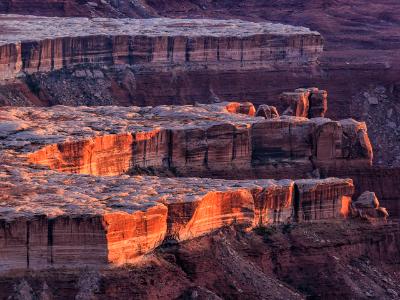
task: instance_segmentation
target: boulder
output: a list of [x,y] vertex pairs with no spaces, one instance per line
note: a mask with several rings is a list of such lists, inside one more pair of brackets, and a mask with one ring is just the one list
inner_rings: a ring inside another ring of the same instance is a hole
[[264,117],[266,119],[274,119],[279,118],[279,114],[278,111],[275,106],[271,106],[264,104],[263,104],[258,107],[258,108],[255,115],[256,116]]
[[380,206],[379,201],[377,197],[374,192],[366,191],[360,195],[352,204],[353,213],[356,217],[360,217],[361,219],[365,219],[372,222],[379,220],[386,220],[389,215],[386,208]]
[[354,206],[357,208],[378,208],[379,206],[379,201],[374,192],[366,191],[363,193],[362,193],[354,203]]

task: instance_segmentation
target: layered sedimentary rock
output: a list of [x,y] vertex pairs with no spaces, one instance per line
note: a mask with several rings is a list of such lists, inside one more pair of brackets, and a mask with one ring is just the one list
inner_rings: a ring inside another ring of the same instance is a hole
[[[171,239],[181,241],[205,234],[222,227],[234,224],[249,228],[265,224],[295,221],[298,209],[293,203],[304,203],[309,197],[317,199],[320,194],[324,195],[323,203],[331,207],[330,213],[326,214],[324,205],[312,207],[313,220],[331,219],[341,216],[342,204],[347,205],[345,200],[353,194],[353,185],[351,180],[335,179],[303,181],[299,183],[287,180],[230,181],[188,178],[182,179],[174,179],[150,177],[98,177],[70,175],[48,171],[29,169],[15,169],[7,165],[1,170],[2,184],[0,245],[1,271],[30,268],[35,269],[66,266],[120,264],[131,262],[155,248],[163,242]],[[306,183],[317,190],[307,195],[297,194],[293,190]],[[319,185],[324,185],[326,189],[320,189]]]
[[[305,28],[264,22],[257,23],[238,20],[180,19],[157,18],[151,19],[114,19],[56,18],[10,15],[0,15],[1,38],[0,49],[0,105],[52,105],[56,104],[71,105],[139,105],[182,104],[212,101],[219,98],[227,100],[222,91],[236,86],[244,91],[250,88],[242,84],[235,84],[239,76],[258,76],[262,73],[267,77],[275,77],[288,71],[305,74],[315,72],[318,57],[322,51],[323,41],[319,33]],[[244,101],[243,96],[239,96],[239,101]]]
[[24,17],[13,15],[1,15],[0,20],[2,31],[2,39],[0,45],[0,79],[15,78],[20,71],[28,74],[51,71],[86,64],[91,64],[100,66],[127,65],[151,69],[157,68],[161,71],[176,65],[192,69],[205,67],[217,70],[267,68],[274,70],[280,64],[287,66],[291,64],[299,65],[315,62],[322,47],[322,40],[320,35],[305,28],[268,23],[255,23],[236,20],[177,20],[164,18],[143,20],[123,19],[104,19]]
[[299,221],[306,221],[333,218],[337,217],[341,214],[346,215],[349,213],[351,201],[351,195],[354,193],[353,186],[350,184],[351,180],[338,181],[322,180],[318,180],[314,181],[310,180],[297,180],[296,183],[295,191],[298,195],[298,201],[295,205],[297,208],[295,218]]
[[[148,172],[155,174],[167,173],[180,176],[200,176],[228,178],[307,178],[317,168],[324,174],[345,168],[370,166],[372,159],[372,148],[369,142],[365,124],[350,120],[334,121],[324,118],[309,119],[294,117],[284,117],[273,119],[255,118],[245,114],[229,112],[233,103],[219,103],[221,104],[175,107],[163,106],[152,108],[100,108],[87,108],[81,109],[58,107],[52,109],[10,108],[4,110],[3,115],[10,120],[5,122],[6,130],[12,130],[12,126],[20,126],[31,123],[30,128],[9,137],[4,143],[32,131],[36,134],[35,141],[24,148],[32,150],[27,156],[30,162],[47,166],[58,171],[96,175],[116,175],[129,173]],[[65,121],[60,123],[54,128],[48,128],[48,120],[66,118],[65,111],[71,112]],[[44,130],[52,132],[53,140],[40,136]],[[108,124],[105,129],[99,128],[101,122]]]
[[[0,140],[2,165],[0,171],[0,205],[1,227],[0,234],[1,270],[85,265],[121,264],[134,261],[164,242],[186,240],[232,224],[246,228],[275,223],[329,219],[347,215],[348,200],[355,190],[350,179],[276,180],[240,180],[232,181],[202,178],[174,178],[125,175],[135,173],[155,173],[161,175],[214,175],[218,177],[259,177],[259,172],[265,175],[294,177],[296,173],[304,177],[309,176],[299,170],[286,173],[302,164],[312,164],[308,156],[313,155],[313,141],[318,122],[312,120],[293,118],[271,119],[252,117],[254,109],[248,104],[220,103],[219,104],[176,107],[167,106],[139,108],[101,107],[6,108],[0,112]],[[357,159],[369,165],[370,158],[366,156],[346,158]],[[272,149],[258,140],[269,141],[277,147]]]

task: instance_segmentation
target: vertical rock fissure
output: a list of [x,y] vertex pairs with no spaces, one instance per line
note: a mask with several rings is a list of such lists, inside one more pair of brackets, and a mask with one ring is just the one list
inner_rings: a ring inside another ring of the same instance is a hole
[[55,47],[56,40],[51,40],[51,70],[54,70],[54,65],[55,65],[54,61],[55,55],[55,51],[54,47]]
[[166,131],[168,142],[168,151],[167,164],[168,170],[173,171],[172,168],[173,149],[173,135],[172,130],[168,130]]
[[26,263],[28,270],[30,266],[30,243],[29,245],[30,237],[30,221],[27,221],[26,224]]
[[42,60],[42,43],[39,43],[39,52],[38,56],[39,54],[38,60],[37,71],[39,71],[41,66]]
[[50,257],[50,264],[52,265],[54,261],[53,258],[53,253],[54,233],[54,220],[50,219],[48,221],[48,235],[47,239],[48,249],[48,261]]
[[130,66],[134,65],[135,62],[134,57],[134,49],[133,51],[134,45],[134,38],[133,36],[129,36],[128,41],[128,62]]
[[185,61],[188,62],[190,61],[190,56],[191,46],[191,42],[190,38],[187,38],[186,42],[185,53]]
[[217,61],[220,61],[220,50],[219,39],[217,39]]
[[237,137],[237,134],[235,126],[233,129],[232,140],[232,148],[231,161],[235,160],[236,156],[236,145],[235,141]]
[[174,48],[174,37],[168,37],[167,40],[167,57],[168,61],[173,62]]

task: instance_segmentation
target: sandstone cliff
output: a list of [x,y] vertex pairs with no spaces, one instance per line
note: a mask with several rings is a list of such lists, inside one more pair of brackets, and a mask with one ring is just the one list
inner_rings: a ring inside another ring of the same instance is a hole
[[[161,174],[165,173],[177,176],[192,176],[232,178],[308,178],[316,168],[325,175],[338,170],[367,167],[371,165],[373,155],[365,124],[350,120],[334,121],[324,118],[312,118],[284,117],[273,119],[255,118],[245,114],[229,113],[233,104],[223,104],[174,107],[163,106],[152,108],[113,108],[111,112],[104,108],[93,108],[84,110],[68,108],[71,113],[66,122],[61,122],[52,130],[58,141],[49,145],[49,140],[46,136],[36,139],[35,144],[26,145],[33,151],[28,156],[30,162],[47,166],[58,171],[96,175],[115,175],[131,173]],[[7,109],[9,117],[17,115],[19,122],[34,122],[30,110],[44,118],[36,121],[30,130],[41,131],[47,127],[47,120],[63,115],[63,106],[49,109]],[[110,124],[109,130],[98,131],[97,125],[92,123],[95,118],[100,118],[95,122],[106,122]],[[75,121],[74,128],[69,126]]]
[[[96,179],[95,177],[67,176],[52,172],[30,173],[30,170],[23,170],[24,176],[33,176],[28,184],[20,174],[12,174],[12,169],[7,166],[1,174],[3,180],[0,186],[3,193],[1,200],[0,260],[1,272],[22,269],[39,269],[51,267],[93,266],[118,265],[134,261],[163,243],[171,240],[182,241],[196,237],[233,224],[246,228],[264,225],[295,221],[300,217],[303,221],[330,219],[347,216],[341,213],[348,204],[347,199],[352,195],[354,187],[351,180],[337,179],[292,181],[286,180],[231,181],[198,179],[166,179],[151,177],[133,177]],[[306,203],[316,198],[318,202],[305,210]],[[294,192],[302,189],[305,184],[309,187],[307,194]]]
[[[99,107],[5,108],[0,113],[0,138],[2,166],[0,170],[1,209],[0,252],[2,259],[1,270],[70,266],[74,264],[94,266],[132,262],[165,242],[185,241],[231,224],[245,228],[292,222],[341,218],[346,216],[354,187],[350,179],[271,180],[267,179],[229,181],[203,178],[167,178],[162,175],[189,175],[239,178],[248,177],[307,177],[306,171],[314,171],[310,156],[322,168],[334,168],[343,163],[369,165],[371,160],[370,148],[359,133],[365,126],[354,121],[336,122],[326,119],[310,119],[291,117],[268,119],[253,117],[255,110],[251,104],[219,103],[213,105],[144,107]],[[319,127],[331,122],[338,132],[346,131],[354,149],[345,144],[334,134],[321,135]],[[332,156],[321,155],[313,149],[317,146],[337,149]],[[125,175],[133,173],[156,174],[162,177]],[[308,165],[307,169],[298,169],[299,165]]]
[[[2,40],[0,44],[0,80],[15,78],[21,71],[27,74],[50,71],[87,64],[97,66],[129,65],[141,69],[164,71],[177,65],[192,70],[205,68],[214,70],[251,69],[258,68],[275,70],[281,65],[285,68],[290,65],[298,65],[314,63],[322,49],[322,37],[317,33],[304,28],[268,23],[255,23],[236,20],[177,20],[164,18],[144,20],[124,19],[101,19],[25,17],[13,15],[1,15],[0,20],[2,31]],[[61,26],[64,31],[58,31]]]

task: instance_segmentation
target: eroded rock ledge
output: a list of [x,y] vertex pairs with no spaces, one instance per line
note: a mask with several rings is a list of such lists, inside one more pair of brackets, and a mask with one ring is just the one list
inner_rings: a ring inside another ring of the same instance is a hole
[[322,50],[322,39],[319,33],[311,31],[306,28],[264,22],[256,23],[238,20],[180,19],[157,18],[153,19],[118,19],[56,18],[10,15],[0,15],[1,38],[0,43],[0,80],[14,78],[21,72],[29,74],[37,72],[47,72],[63,68],[87,64],[104,66],[121,65],[130,65],[138,67],[167,69],[176,65],[190,68],[233,69],[276,68],[280,63],[286,66],[307,64],[315,61]]
[[2,272],[14,269],[57,267],[76,265],[93,265],[120,264],[131,262],[164,242],[172,240],[183,241],[232,224],[249,228],[259,225],[295,221],[300,222],[335,218],[346,215],[354,188],[351,180],[330,178],[323,180],[278,181],[272,180],[232,181],[191,178],[175,179],[140,176],[102,177],[71,175],[49,171],[15,169],[6,165],[0,172],[1,180],[0,262]]
[[[18,108],[6,108],[2,113],[8,120],[3,124],[15,130],[2,141],[5,146],[23,143],[24,147],[17,150],[26,155],[30,162],[47,166],[58,171],[95,175],[144,174],[213,177],[242,179],[249,178],[308,178],[316,170],[325,174],[339,170],[371,166],[372,152],[365,124],[350,119],[335,121],[325,118],[310,119],[288,116],[268,120],[263,118],[228,112],[233,103],[222,103],[211,105],[183,106],[165,106],[141,108],[136,107],[124,108],[115,107],[79,108],[56,107],[49,109]],[[18,131],[21,125],[24,130]]]
[[[315,167],[328,168],[370,164],[372,152],[368,145],[365,125],[351,120],[336,122],[325,118],[309,119],[288,116],[269,120],[259,117],[252,117],[255,111],[251,104],[219,103],[218,104],[174,107],[167,106],[139,108],[99,107],[5,108],[0,113],[0,141],[2,165],[0,171],[0,213],[1,217],[0,244],[1,270],[52,267],[59,267],[67,264],[92,265],[120,264],[133,261],[162,243],[172,240],[181,241],[207,233],[223,226],[234,224],[247,228],[265,224],[296,221],[295,222],[336,218],[347,214],[354,189],[352,179],[240,180],[233,181],[202,178],[173,178],[146,176],[130,176],[135,170],[165,174],[201,176],[211,175],[237,178],[254,174],[249,177],[308,177]],[[311,168],[298,168],[308,164]]]

